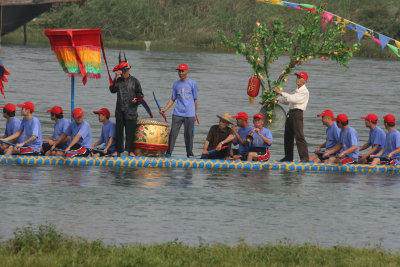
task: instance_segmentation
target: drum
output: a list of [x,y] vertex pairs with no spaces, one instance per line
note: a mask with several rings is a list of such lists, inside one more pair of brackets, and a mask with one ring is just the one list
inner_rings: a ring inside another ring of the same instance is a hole
[[137,125],[133,145],[134,149],[133,153],[137,156],[142,156],[163,157],[168,148],[169,126],[167,123],[154,120],[142,119],[137,119]]

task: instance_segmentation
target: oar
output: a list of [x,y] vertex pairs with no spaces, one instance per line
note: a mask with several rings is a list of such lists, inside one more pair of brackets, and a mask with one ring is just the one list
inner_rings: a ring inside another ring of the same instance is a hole
[[[309,151],[309,153],[311,153],[321,156],[326,152],[323,151],[317,152],[313,151]],[[338,157],[335,155],[329,155],[323,158],[325,158],[325,159],[334,157]]]
[[23,149],[29,152],[35,152],[32,148],[28,147],[23,147],[25,146],[19,147],[17,147],[16,144],[12,143],[2,140],[0,140],[2,143],[13,146],[17,148]]
[[[212,154],[217,152],[217,150],[213,149],[215,150],[210,150],[208,151],[208,155]],[[227,149],[229,146],[222,146],[220,151]],[[203,155],[204,154],[200,154],[193,157],[198,157]]]
[[[153,97],[159,110],[161,110],[161,107],[158,102],[154,91],[153,92]],[[165,114],[162,114],[163,117],[166,123],[167,123],[167,120]]]
[[389,159],[385,156],[372,156],[372,158],[377,158],[381,160],[387,160],[398,159],[398,157],[394,158],[390,157]]

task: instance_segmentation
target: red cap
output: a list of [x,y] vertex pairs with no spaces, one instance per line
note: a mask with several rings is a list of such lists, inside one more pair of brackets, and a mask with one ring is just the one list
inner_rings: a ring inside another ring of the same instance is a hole
[[189,70],[188,66],[185,64],[180,64],[178,68],[175,70]]
[[332,118],[333,119],[335,118],[333,112],[331,110],[327,109],[328,110],[324,110],[321,114],[316,115],[320,117],[323,116],[327,116]]
[[14,112],[16,109],[15,105],[11,104],[13,103],[9,103],[4,106],[1,106],[0,108],[3,108],[10,112]]
[[110,112],[107,108],[103,108],[97,111],[93,111],[93,113],[98,114],[102,114],[108,118],[110,118]]
[[395,116],[391,114],[389,114],[383,117],[385,123],[392,124],[396,123],[395,122]]
[[34,104],[31,102],[28,101],[23,104],[18,104],[17,106],[21,108],[25,108],[29,110],[31,111],[29,112],[34,112]]
[[308,81],[308,74],[305,72],[299,72],[301,73],[296,73],[294,74],[300,77],[305,79],[305,81]]
[[340,121],[338,122],[344,123],[348,121],[348,119],[346,115],[344,114],[338,114],[336,118],[335,117],[334,121]]
[[62,108],[58,106],[54,106],[53,108],[52,106],[52,109],[46,111],[49,112],[50,112],[54,114],[58,114],[58,115],[63,113],[63,112]]
[[238,116],[232,116],[232,118],[237,118],[247,121],[248,119],[248,114],[244,112],[240,112],[236,115]]
[[75,108],[72,113],[74,118],[77,118],[83,116],[84,114],[81,108]]
[[369,114],[365,117],[361,117],[361,119],[366,120],[368,120],[374,123],[377,123],[378,119],[377,115],[373,114]]
[[260,113],[258,113],[254,115],[253,118],[253,119],[258,118],[263,120],[264,118],[262,114]]
[[122,62],[118,64],[120,65],[115,66],[113,70],[113,72],[115,72],[124,68],[130,68],[130,65],[125,61]]

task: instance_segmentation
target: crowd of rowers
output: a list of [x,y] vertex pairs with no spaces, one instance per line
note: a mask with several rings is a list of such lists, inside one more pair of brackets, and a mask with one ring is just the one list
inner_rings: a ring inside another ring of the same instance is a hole
[[[16,107],[10,103],[3,106],[3,117],[7,120],[5,132],[1,139],[0,153],[7,155],[13,154],[67,156],[71,157],[80,156],[116,156],[115,141],[115,123],[110,120],[110,112],[106,107],[92,112],[98,115],[99,122],[103,124],[100,138],[93,145],[90,125],[83,119],[84,114],[81,108],[73,109],[73,122],[63,117],[63,109],[57,105],[48,110],[51,120],[55,121],[53,135],[47,138],[42,138],[41,122],[33,115],[35,109],[34,104],[29,101],[18,105],[21,109],[22,121],[15,117]],[[387,135],[377,124],[379,119],[374,113],[360,119],[365,120],[366,127],[370,129],[368,142],[359,147],[359,143],[357,131],[349,125],[349,120],[345,114],[340,114],[335,118],[332,110],[326,110],[316,116],[322,117],[322,122],[327,128],[325,142],[318,146],[310,156],[309,161],[331,163],[358,163],[363,164],[370,163],[374,165],[384,163],[393,165],[400,163],[400,133],[395,128],[395,115],[389,114],[383,117]],[[248,124],[248,114],[240,111],[235,117],[225,113],[217,116],[220,123],[211,127],[204,143],[201,159],[226,159],[256,161],[268,161],[270,157],[269,149],[272,144],[273,139],[271,131],[264,127],[264,119],[262,114],[258,113],[253,116],[253,125]],[[238,145],[238,149],[232,149],[232,145]],[[359,151],[367,151],[361,155]],[[236,123],[231,120],[236,118]]]

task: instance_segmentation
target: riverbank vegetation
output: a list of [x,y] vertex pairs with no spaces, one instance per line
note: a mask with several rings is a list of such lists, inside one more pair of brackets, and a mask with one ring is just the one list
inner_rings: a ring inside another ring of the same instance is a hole
[[[257,20],[271,25],[275,19],[279,19],[286,25],[295,27],[304,15],[303,11],[262,3],[255,0],[203,0],[199,1],[153,0],[146,1],[140,0],[121,1],[117,0],[88,0],[81,7],[76,3],[54,5],[50,12],[45,13],[28,24],[28,41],[47,41],[42,29],[49,28],[101,28],[106,43],[110,45],[119,45],[144,46],[143,41],[148,40],[152,41],[152,47],[161,47],[165,48],[184,47],[217,49],[221,48],[217,34],[217,30],[222,30],[229,36],[240,30],[246,36],[250,36]],[[398,40],[400,39],[400,9],[397,0],[303,0],[294,2],[316,4],[327,3],[327,10],[357,23]],[[362,42],[366,44],[361,51],[362,56],[386,56],[394,54],[389,52],[383,53],[378,45],[368,38]],[[18,40],[23,40],[22,28],[2,38],[6,42],[14,42]],[[355,40],[356,32],[350,32],[347,38],[349,42]]]
[[342,246],[327,248],[311,244],[296,245],[286,241],[268,245],[251,246],[241,242],[234,246],[230,246],[222,244],[209,245],[201,242],[196,246],[189,246],[177,241],[160,244],[145,245],[141,244],[127,245],[107,245],[98,240],[92,241],[67,236],[60,233],[52,226],[44,225],[37,227],[30,226],[22,228],[16,230],[13,238],[0,244],[0,266],[146,266],[276,266],[396,266],[400,264],[400,253],[390,253],[377,248],[362,249]]

